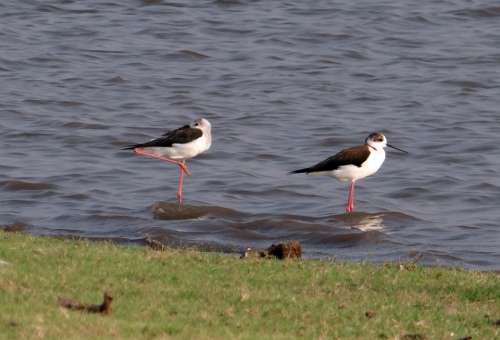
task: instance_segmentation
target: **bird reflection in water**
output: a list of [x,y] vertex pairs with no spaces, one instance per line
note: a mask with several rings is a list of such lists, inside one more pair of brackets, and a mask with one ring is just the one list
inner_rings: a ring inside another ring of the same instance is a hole
[[371,214],[365,213],[350,213],[352,214],[347,214],[337,215],[333,218],[338,222],[342,222],[347,226],[351,228],[357,229],[364,232],[373,231],[380,231],[384,230],[384,213],[375,213]]

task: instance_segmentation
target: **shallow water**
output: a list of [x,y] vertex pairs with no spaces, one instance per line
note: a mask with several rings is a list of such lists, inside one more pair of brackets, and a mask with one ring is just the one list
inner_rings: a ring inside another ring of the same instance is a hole
[[[265,247],[284,238],[301,240],[305,256],[378,261],[406,259],[418,256],[425,263],[471,267],[486,270],[500,270],[500,190],[498,146],[500,142],[500,6],[468,1],[313,2],[215,1],[63,1],[39,2],[31,0],[1,2],[0,7],[0,184],[0,224],[23,222],[30,232],[141,242],[148,236],[180,244],[200,244],[231,252],[247,247]],[[288,176],[287,171],[314,164],[345,147],[361,143],[369,132],[383,130],[391,143],[409,151],[410,156],[389,151],[383,168],[374,176],[360,182],[356,194],[358,214],[343,215],[347,186],[327,177]],[[162,162],[136,157],[119,149],[128,143],[144,141],[202,115],[213,123],[214,144],[209,153],[189,162],[193,176],[186,179],[185,196],[187,207],[182,213],[174,208],[177,168]]]

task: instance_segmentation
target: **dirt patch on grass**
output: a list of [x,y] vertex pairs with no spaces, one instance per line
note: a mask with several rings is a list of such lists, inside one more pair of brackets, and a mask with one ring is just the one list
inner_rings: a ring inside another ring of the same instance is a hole
[[114,298],[107,292],[104,293],[103,302],[100,304],[93,305],[91,304],[84,304],[77,301],[65,298],[58,298],[58,304],[62,307],[72,310],[77,310],[90,313],[99,313],[105,315],[111,314],[112,309],[111,308],[111,304]]
[[300,259],[302,254],[302,247],[298,241],[286,241],[278,244],[273,244],[265,250],[258,250],[251,248],[247,248],[242,254],[240,258],[276,258],[281,260],[288,259]]

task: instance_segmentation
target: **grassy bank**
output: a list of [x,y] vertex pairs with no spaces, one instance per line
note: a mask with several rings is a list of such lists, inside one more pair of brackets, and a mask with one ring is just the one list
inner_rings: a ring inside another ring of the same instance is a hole
[[[287,339],[291,337],[320,338],[401,339],[459,339],[470,335],[474,339],[500,339],[500,325],[495,324],[500,317],[500,275],[452,269],[391,265],[352,264],[311,261],[242,260],[234,257],[183,250],[154,251],[146,248],[28,236],[0,231],[0,338],[234,338],[266,338]],[[84,302],[99,303],[105,290],[109,290],[114,297],[112,314],[107,316],[71,311],[58,306],[57,297],[70,297]]]

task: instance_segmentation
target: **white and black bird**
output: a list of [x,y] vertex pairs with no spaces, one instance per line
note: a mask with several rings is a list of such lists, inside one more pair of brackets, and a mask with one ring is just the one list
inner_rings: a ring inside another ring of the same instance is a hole
[[183,178],[184,174],[191,175],[186,164],[186,160],[190,159],[206,151],[210,148],[212,142],[211,131],[211,125],[209,121],[203,118],[195,120],[190,124],[167,132],[160,137],[144,143],[131,145],[122,149],[125,150],[133,150],[136,154],[173,163],[179,166],[179,177],[177,195],[178,204],[182,206],[183,196]]
[[346,208],[346,212],[350,213],[354,211],[354,187],[356,181],[376,173],[382,165],[385,159],[385,146],[389,147],[407,153],[407,152],[388,144],[385,136],[379,132],[373,132],[365,139],[365,144],[342,150],[338,153],[320,162],[313,166],[293,171],[290,173],[304,173],[312,175],[325,175],[334,177],[341,181],[350,181],[350,186]]

